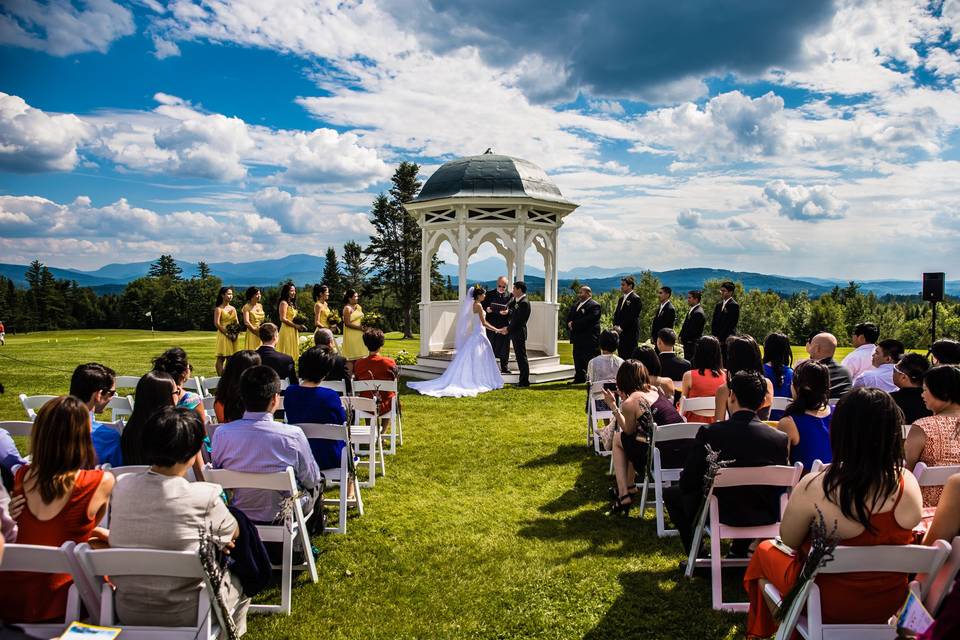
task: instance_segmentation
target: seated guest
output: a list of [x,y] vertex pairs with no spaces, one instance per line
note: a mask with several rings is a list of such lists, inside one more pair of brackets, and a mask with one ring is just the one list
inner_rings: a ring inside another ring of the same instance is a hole
[[[239,532],[238,526],[223,500],[221,486],[205,482],[187,482],[185,475],[195,462],[201,462],[200,452],[205,436],[204,426],[194,411],[168,406],[153,414],[143,433],[143,450],[151,466],[149,471],[121,476],[113,492],[111,516],[110,544],[111,548],[139,548],[198,552],[200,532],[207,531],[216,545],[229,548]],[[120,625],[173,626],[192,626],[196,624],[200,579],[152,576],[147,580],[138,576],[115,576],[110,581],[118,588],[114,599]],[[239,580],[228,573],[223,582],[222,593],[227,607],[233,609],[243,596]],[[241,634],[245,631],[246,607],[242,606],[234,618]]]
[[600,333],[599,344],[601,354],[591,359],[587,365],[587,395],[589,403],[590,387],[597,382],[615,380],[618,370],[624,361],[616,354],[619,344],[619,335],[616,331],[606,330]]
[[607,389],[602,390],[606,405],[612,408],[620,433],[613,438],[612,456],[617,485],[611,512],[627,515],[636,495],[636,470],[645,468],[650,433],[638,433],[638,424],[645,417],[648,406],[656,425],[673,424],[683,421],[672,404],[672,396],[665,396],[652,382],[644,365],[636,360],[627,360],[619,369],[616,377],[617,385],[616,393],[622,400],[621,406],[617,409],[615,394]]
[[[369,355],[353,362],[354,380],[377,380],[394,381],[399,377],[399,369],[394,359],[380,355],[380,353],[385,341],[384,333],[379,329],[368,328],[363,333],[362,339]],[[367,391],[361,392],[361,396],[371,398],[379,395],[379,412],[381,416],[390,412],[395,392],[384,392]],[[384,425],[388,425],[390,420],[384,419]]]
[[762,421],[768,418],[773,396],[773,383],[765,377],[759,345],[754,338],[748,335],[735,335],[727,338],[725,351],[727,368],[726,372],[727,382],[719,387],[716,394],[715,421],[723,420],[726,415],[726,410],[728,390],[728,383],[734,375],[741,372],[754,373],[762,377],[766,381],[767,393],[758,411],[758,415]]
[[806,345],[806,350],[811,359],[826,365],[830,374],[831,389],[830,394],[830,399],[839,399],[852,388],[852,379],[848,370],[836,362],[834,358],[837,346],[837,340],[831,333],[822,332],[811,336]]
[[228,360],[222,376],[217,386],[214,407],[215,414],[219,423],[229,422],[240,419],[245,411],[240,390],[240,377],[250,367],[262,364],[260,356],[256,351],[248,350],[242,350],[233,354]]
[[260,325],[259,336],[262,343],[257,350],[263,365],[269,367],[276,372],[279,378],[288,380],[289,384],[297,384],[298,380],[295,365],[292,357],[275,349],[279,336],[277,325],[267,322]]
[[315,346],[322,348],[325,352],[329,353],[333,358],[333,364],[331,370],[327,375],[325,380],[330,381],[343,381],[348,395],[352,393],[351,377],[348,372],[347,363],[346,359],[340,354],[335,341],[333,332],[329,329],[325,328],[320,328],[315,332],[314,337]]
[[0,477],[2,480],[1,485],[8,488],[12,488],[13,480],[13,467],[25,464],[26,460],[22,457],[13,439],[5,429],[0,429]]
[[[731,460],[731,467],[755,467],[787,464],[789,442],[785,434],[768,426],[759,420],[757,413],[767,395],[769,381],[755,372],[741,372],[731,377],[726,399],[731,418],[701,427],[684,465],[678,485],[664,489],[663,499],[671,520],[678,529],[685,550],[689,553],[692,543],[696,516],[703,498],[703,483],[707,471],[706,444],[719,453],[720,460]],[[747,486],[718,489],[715,493],[720,504],[720,521],[731,526],[759,526],[779,521],[781,488]],[[741,554],[747,552],[741,545],[749,546],[749,541],[735,541],[738,547],[733,553]]]
[[133,412],[124,428],[121,438],[121,445],[124,463],[128,465],[148,465],[143,447],[143,442],[146,430],[150,428],[150,418],[163,408],[176,406],[180,399],[181,389],[170,375],[164,372],[151,371],[140,378],[136,387],[136,399]]
[[[304,423],[327,424],[345,424],[346,414],[337,391],[320,386],[333,364],[333,356],[317,346],[309,348],[300,356],[299,363],[300,379],[299,384],[288,387],[284,397],[284,403],[288,424],[295,425]],[[346,442],[323,439],[309,439],[309,444],[319,469],[328,469],[339,467],[341,454]]]
[[[17,519],[18,530],[17,543],[58,547],[68,540],[77,543],[108,539],[108,532],[96,526],[105,513],[114,482],[112,473],[94,469],[96,458],[90,435],[89,407],[74,396],[61,396],[46,403],[39,411],[32,427],[30,445],[31,463],[19,468],[15,476],[13,495],[24,494],[27,503]],[[62,619],[65,614],[68,591],[72,581],[70,575],[5,572],[0,583],[0,619],[13,622],[41,622]]]
[[[928,409],[932,412],[931,416],[916,420],[910,430],[905,444],[907,468],[913,469],[917,462],[923,462],[928,466],[960,465],[960,367],[949,365],[942,365],[931,368],[925,375],[923,381],[923,399]],[[931,486],[922,488],[925,507],[937,506],[942,487]]]
[[831,409],[829,405],[829,373],[826,366],[811,360],[807,360],[798,364],[793,376],[792,385],[793,402],[787,407],[784,417],[780,419],[777,428],[790,438],[790,463],[803,462],[805,472],[810,470],[813,462],[818,459],[824,463],[829,463],[832,458],[830,443],[830,431]]
[[154,359],[153,364],[154,371],[160,371],[170,374],[181,390],[180,399],[176,406],[186,408],[196,412],[204,424],[206,424],[206,415],[202,402],[202,398],[199,394],[182,389],[192,374],[193,369],[183,348],[173,347]]
[[[874,388],[859,388],[852,391],[837,404],[831,427],[833,463],[825,472],[806,475],[792,492],[780,525],[780,539],[798,552],[795,557],[787,555],[768,541],[761,543],[750,562],[743,581],[750,601],[746,632],[748,637],[769,637],[775,633],[777,625],[762,595],[764,584],[769,581],[783,594],[788,593],[796,580],[809,549],[809,528],[822,512],[828,531],[834,526],[843,546],[905,545],[914,541],[913,527],[921,520],[921,494],[915,478],[903,468],[902,423],[900,412],[888,394]],[[870,572],[868,566],[863,573],[822,574],[815,579],[821,593],[822,618],[825,623],[884,624],[898,609],[907,595],[908,581],[906,575]]]
[[905,424],[912,424],[920,418],[933,415],[924,403],[922,397],[922,385],[923,377],[930,367],[929,360],[917,353],[907,353],[900,360],[894,368],[893,381],[897,388],[891,395],[904,414]]
[[873,322],[864,322],[856,325],[853,330],[852,339],[853,350],[842,360],[841,365],[849,371],[852,379],[855,380],[862,373],[877,367],[872,361],[880,334],[880,328]]
[[674,381],[675,392],[674,397],[675,402],[679,401],[681,393],[679,386],[675,383],[682,380],[683,376],[691,367],[691,362],[677,355],[674,351],[677,339],[676,332],[671,328],[662,328],[657,335],[656,347],[659,354],[662,375]]
[[866,370],[854,379],[852,387],[869,387],[878,388],[889,393],[896,391],[897,387],[893,381],[894,368],[904,353],[905,348],[902,342],[894,339],[886,339],[877,344],[872,357],[874,368]]
[[11,498],[5,487],[0,484],[0,542],[15,543],[17,536],[17,526],[16,522],[10,514],[11,504]]
[[98,363],[88,363],[77,366],[72,374],[69,394],[79,399],[86,405],[90,415],[91,426],[91,436],[96,457],[95,464],[109,464],[113,466],[122,466],[121,435],[119,431],[96,420],[96,414],[103,412],[110,401],[116,394],[115,373],[112,369]]
[[[793,359],[792,350],[787,336],[781,333],[771,333],[765,340],[763,350],[763,374],[773,384],[773,397],[792,398]],[[770,420],[779,420],[785,413],[781,410],[770,410]]]
[[956,365],[960,363],[960,342],[950,339],[945,339],[936,340],[930,348],[930,356],[933,365],[948,364]]
[[633,359],[642,363],[647,370],[651,383],[657,386],[665,396],[673,400],[676,389],[672,379],[661,375],[661,363],[658,355],[655,349],[648,344],[644,344],[637,347],[634,352]]
[[[214,467],[244,472],[265,473],[283,471],[289,466],[293,468],[298,484],[304,489],[313,490],[319,480],[319,471],[303,431],[298,427],[273,421],[273,412],[279,403],[280,380],[274,370],[262,364],[246,370],[241,377],[241,393],[246,411],[241,419],[221,425],[214,433],[212,440],[212,462]],[[279,512],[281,499],[279,492],[250,489],[238,489],[233,492],[233,504],[256,523],[272,523]]]
[[[711,335],[699,337],[695,344],[694,355],[692,363],[692,369],[683,375],[681,393],[685,398],[710,397],[716,397],[717,389],[726,382],[726,373],[722,366],[722,353],[720,344],[718,339]],[[689,422],[714,423],[715,410],[700,412],[694,412],[688,411],[684,413],[684,419]]]
[[944,486],[931,524],[925,534],[923,542],[926,545],[931,545],[937,540],[951,541],[960,534],[960,473],[951,476]]

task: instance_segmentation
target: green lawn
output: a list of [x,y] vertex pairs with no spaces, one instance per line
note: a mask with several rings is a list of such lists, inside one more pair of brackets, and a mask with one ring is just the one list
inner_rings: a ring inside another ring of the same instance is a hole
[[[742,634],[742,615],[716,613],[710,609],[709,583],[704,579],[684,580],[676,567],[682,556],[677,539],[657,539],[651,510],[646,518],[613,519],[603,515],[606,489],[613,482],[606,474],[607,460],[594,457],[586,447],[582,389],[551,383],[524,390],[509,388],[474,399],[440,400],[403,392],[405,444],[387,463],[387,475],[364,493],[366,516],[349,520],[348,535],[318,538],[320,582],[315,585],[298,577],[291,616],[251,616],[249,638],[531,638],[734,638]],[[77,331],[8,336],[7,346],[0,349],[0,380],[8,391],[0,399],[0,419],[23,419],[17,393],[64,393],[74,365],[96,359],[122,374],[140,374],[149,367],[150,358],[171,345],[185,347],[199,375],[213,375],[214,333],[156,333],[137,331]],[[416,351],[418,343],[391,336],[385,352]],[[740,598],[736,575],[727,581],[728,597]],[[561,345],[561,355],[569,362],[569,345]]]

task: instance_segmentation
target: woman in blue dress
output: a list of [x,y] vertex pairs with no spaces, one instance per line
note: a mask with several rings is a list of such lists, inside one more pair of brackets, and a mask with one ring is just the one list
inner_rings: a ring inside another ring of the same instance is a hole
[[[791,385],[794,373],[792,366],[793,361],[792,350],[787,336],[781,333],[771,333],[765,340],[763,350],[763,369],[765,377],[770,380],[773,386],[773,397],[791,398]],[[784,410],[770,410],[770,420],[778,420],[784,416]]]
[[811,360],[807,360],[798,364],[794,372],[792,386],[793,400],[778,423],[778,429],[787,434],[790,440],[790,463],[803,462],[805,472],[810,470],[813,462],[818,459],[825,464],[832,461],[832,451],[830,441],[830,423],[832,412],[829,402],[830,385],[829,371],[825,365]]

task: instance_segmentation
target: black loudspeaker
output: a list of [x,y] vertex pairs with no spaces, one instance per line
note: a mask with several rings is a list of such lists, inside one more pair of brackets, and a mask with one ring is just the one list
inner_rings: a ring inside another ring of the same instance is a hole
[[932,302],[939,302],[943,300],[944,295],[945,273],[941,272],[923,273],[923,277],[922,300]]

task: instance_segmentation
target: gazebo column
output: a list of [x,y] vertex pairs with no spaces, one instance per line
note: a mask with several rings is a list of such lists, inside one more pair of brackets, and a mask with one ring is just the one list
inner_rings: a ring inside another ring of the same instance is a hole
[[[458,299],[464,300],[467,292],[467,269],[469,260],[468,249],[468,236],[465,221],[461,216],[458,232],[458,264],[459,268],[458,275]],[[465,211],[461,211],[460,214],[465,214]]]
[[431,267],[433,254],[432,247],[434,238],[432,232],[425,229],[422,231],[421,250],[422,254],[421,261],[421,304],[430,303],[430,285]]
[[522,205],[517,208],[517,218],[519,221],[515,233],[515,242],[516,248],[515,252],[516,258],[516,280],[524,280],[525,272],[525,253],[527,248],[525,226],[524,222],[526,219],[526,207]]

